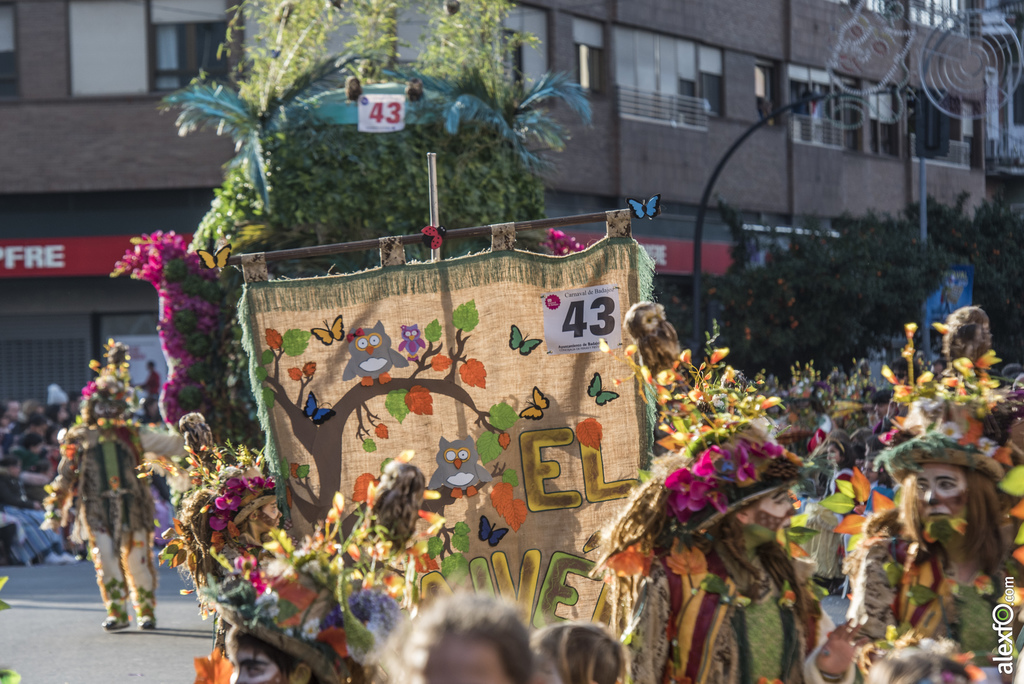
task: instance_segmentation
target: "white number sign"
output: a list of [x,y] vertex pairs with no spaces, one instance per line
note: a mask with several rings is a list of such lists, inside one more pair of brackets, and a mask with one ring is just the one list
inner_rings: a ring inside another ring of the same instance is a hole
[[406,97],[401,94],[365,94],[359,97],[358,108],[358,132],[394,132],[403,130],[405,125]]
[[621,346],[621,315],[619,303],[619,287],[615,285],[601,285],[580,289],[548,293],[543,296],[545,342],[550,354],[572,354],[600,351],[599,341],[604,338],[612,349]]

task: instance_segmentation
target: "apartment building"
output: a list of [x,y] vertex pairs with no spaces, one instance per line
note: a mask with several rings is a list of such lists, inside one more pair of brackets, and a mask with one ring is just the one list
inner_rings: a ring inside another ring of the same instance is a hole
[[[226,28],[224,11],[234,0],[0,0],[0,250],[0,394],[35,392],[52,380],[74,387],[86,378],[85,363],[109,334],[153,335],[157,302],[149,285],[105,278],[111,262],[127,245],[129,236],[158,229],[190,232],[204,213],[231,150],[230,141],[210,135],[177,137],[172,114],[156,110],[162,95],[187,83],[201,69],[214,74],[227,70],[215,49]],[[571,139],[548,182],[548,212],[558,215],[625,207],[625,198],[662,195],[663,213],[656,221],[638,222],[634,229],[664,274],[684,278],[691,272],[693,220],[704,184],[727,147],[774,106],[833,88],[825,68],[838,29],[850,15],[850,2],[831,0],[532,0],[518,7],[506,23],[510,30],[530,31],[540,39],[538,47],[521,49],[509,67],[527,79],[549,70],[571,72],[590,93],[594,119],[590,128],[570,123]],[[749,139],[724,170],[715,190],[754,224],[790,226],[811,215],[826,221],[845,212],[897,211],[917,198],[917,169],[907,121],[887,122],[892,100],[875,95],[862,126],[850,129],[829,107],[809,107],[772,121]],[[949,156],[928,164],[928,193],[947,202],[966,190],[975,202],[986,196],[986,165],[1017,143],[998,145],[985,138],[985,121],[955,120]],[[704,268],[720,272],[729,265],[729,235],[713,212],[705,236]],[[966,0],[908,0],[907,18],[926,32],[942,14]],[[414,59],[425,23],[423,16],[401,16],[402,60]],[[1024,141],[1024,100],[1001,117],[1020,131],[1004,138]],[[850,87],[868,88],[882,73],[850,73],[843,80]]]

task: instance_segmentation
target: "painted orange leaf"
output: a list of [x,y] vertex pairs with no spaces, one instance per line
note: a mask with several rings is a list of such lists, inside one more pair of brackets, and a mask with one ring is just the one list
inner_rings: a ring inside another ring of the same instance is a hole
[[268,327],[265,332],[265,336],[269,348],[273,350],[277,350],[281,349],[283,342],[283,336],[276,330]]
[[389,439],[389,433],[388,428],[385,423],[381,423],[376,426],[375,431],[376,436],[381,439]]
[[846,515],[840,523],[834,530],[835,534],[859,534],[862,532],[864,523],[866,519],[864,516],[856,515]]
[[855,468],[851,480],[855,495],[856,502],[867,502],[871,493],[871,485],[869,481],[859,468]]
[[603,436],[603,432],[601,424],[595,418],[588,418],[577,425],[577,438],[581,444],[599,450]]
[[1021,499],[1010,511],[1010,515],[1019,519],[1024,519],[1024,499]]
[[429,391],[424,387],[420,385],[414,385],[405,396],[405,402],[410,411],[417,415],[433,415],[432,402],[432,397]]
[[872,508],[874,513],[878,513],[896,508],[893,500],[877,491],[872,491]]
[[460,375],[462,379],[467,385],[482,388],[486,388],[486,371],[482,363],[475,359],[468,359],[459,370]]
[[510,437],[508,433],[503,432],[499,436],[498,440],[499,444],[503,450],[507,449],[510,443]]
[[504,482],[498,482],[492,487],[490,496],[492,504],[497,512],[504,518],[514,497],[514,492],[511,484]]
[[431,358],[431,369],[437,372],[442,372],[450,368],[452,361],[447,355],[439,354]]
[[316,640],[326,644],[332,648],[337,653],[339,657],[344,658],[349,655],[345,630],[338,627],[331,627],[322,631],[317,635]]
[[290,378],[294,381],[300,381],[302,378],[302,372],[298,367],[294,367],[287,370],[288,374]]
[[307,377],[312,377],[316,370],[316,362],[307,362],[302,368],[302,373]]
[[196,673],[194,684],[229,684],[233,673],[233,668],[230,662],[222,653],[220,649],[215,648],[208,657],[194,658],[194,665]]
[[377,484],[377,479],[370,473],[364,473],[357,478],[354,486],[353,501],[356,502],[362,503],[367,501],[367,491],[370,484]]

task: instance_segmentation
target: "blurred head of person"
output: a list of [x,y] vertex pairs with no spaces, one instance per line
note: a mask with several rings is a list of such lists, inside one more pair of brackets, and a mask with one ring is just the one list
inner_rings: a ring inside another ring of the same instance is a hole
[[886,417],[892,397],[892,390],[880,390],[873,394],[871,400],[871,405],[869,408],[869,420],[873,426],[880,422]]
[[228,632],[225,644],[225,651],[234,671],[230,680],[231,684],[318,684],[318,680],[314,676],[310,667],[294,656],[279,649],[239,629],[232,627]]
[[33,414],[28,418],[26,430],[24,430],[28,433],[36,434],[44,438],[50,423],[45,416],[41,414]]
[[56,424],[63,425],[67,423],[70,417],[66,404],[49,404],[45,410],[45,417],[51,422]]
[[626,682],[627,658],[626,650],[608,629],[602,625],[593,622],[571,621],[551,625],[535,633],[531,640],[538,670],[539,680],[543,680],[544,684],[613,684]]
[[20,476],[21,470],[21,464],[18,458],[9,456],[0,459],[0,468],[5,469],[10,477],[17,478]]
[[534,677],[533,661],[528,632],[520,618],[515,606],[478,594],[461,593],[450,597],[438,599],[412,623],[410,629],[401,639],[402,662],[398,666],[406,671],[402,681],[408,684],[528,684]]
[[44,407],[42,403],[35,399],[28,399],[21,404],[21,413],[27,421],[29,419],[34,415],[43,415]]
[[17,422],[21,407],[21,403],[16,400],[6,400],[4,404],[4,411],[3,416],[10,420],[12,422]]
[[920,684],[927,682],[934,684],[967,684],[972,680],[966,666],[947,655],[955,650],[954,646],[926,640],[918,647],[908,647],[895,650],[873,665],[866,680],[866,684]]

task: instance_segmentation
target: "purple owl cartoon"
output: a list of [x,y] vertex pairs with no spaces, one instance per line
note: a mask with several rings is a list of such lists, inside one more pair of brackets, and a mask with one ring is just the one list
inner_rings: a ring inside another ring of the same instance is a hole
[[399,352],[404,352],[410,361],[419,361],[419,349],[426,349],[426,344],[422,337],[418,324],[409,326],[401,325],[401,341],[398,348]]

